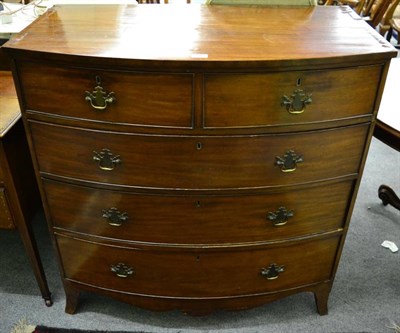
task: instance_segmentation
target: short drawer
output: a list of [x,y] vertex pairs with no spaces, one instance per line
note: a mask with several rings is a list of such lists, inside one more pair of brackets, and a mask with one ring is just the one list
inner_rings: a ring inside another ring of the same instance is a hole
[[353,182],[349,181],[292,191],[259,195],[219,196],[186,196],[147,195],[125,192],[94,189],[44,179],[43,183],[51,218],[52,225],[56,228],[90,235],[129,241],[178,244],[207,244],[238,243],[281,240],[340,229],[344,225],[348,201],[352,192]]
[[[35,63],[29,63],[21,62],[19,66],[20,78],[26,109],[61,116],[100,122],[108,122],[150,126],[188,128],[192,127],[193,100],[192,102],[193,89],[192,84],[193,78],[192,74],[166,74],[114,71],[87,69],[50,67]],[[91,102],[95,107],[104,106],[102,102],[93,99],[98,94],[101,98],[115,99],[110,103],[105,103],[106,109],[97,109],[91,106]]]
[[381,73],[381,66],[373,66],[369,67],[359,67],[337,70],[329,70],[259,74],[207,74],[205,78],[204,99],[204,126],[208,128],[231,127],[251,127],[324,122],[372,114]]
[[303,183],[357,173],[368,132],[369,124],[332,130],[283,135],[272,135],[217,137],[204,137],[140,135],[87,130],[35,122],[30,122],[34,148],[41,172],[79,179],[97,182],[149,188],[220,189],[265,187]]
[[339,241],[339,237],[271,247],[257,247],[202,249],[146,248],[133,249],[122,247],[103,245],[57,235],[56,239],[66,279],[80,282],[101,288],[134,294],[167,297],[197,297],[201,298],[214,297],[236,296],[267,293],[322,282],[330,279]]

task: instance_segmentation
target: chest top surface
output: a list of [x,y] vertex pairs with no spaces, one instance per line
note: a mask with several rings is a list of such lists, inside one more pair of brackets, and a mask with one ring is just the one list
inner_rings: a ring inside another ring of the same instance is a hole
[[347,7],[326,6],[306,7],[264,7],[242,6],[171,5],[167,6],[121,5],[76,6],[56,6],[6,44],[6,49],[13,49],[16,55],[19,50],[30,51],[52,57],[71,55],[118,61],[143,61],[151,60],[162,63],[183,62],[192,66],[207,66],[224,63],[236,64],[241,63],[254,63],[261,65],[275,63],[281,65],[293,63],[307,65],[311,58],[320,62],[355,62],[387,59],[395,56],[396,52],[393,47]]

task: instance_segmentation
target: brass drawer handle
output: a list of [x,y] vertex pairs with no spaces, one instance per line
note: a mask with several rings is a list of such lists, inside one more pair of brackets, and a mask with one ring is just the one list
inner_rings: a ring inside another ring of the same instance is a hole
[[290,97],[286,96],[288,95],[283,95],[282,98],[281,106],[287,107],[286,108],[286,110],[291,114],[299,114],[303,113],[307,105],[311,104],[312,102],[312,96],[311,94],[309,95],[305,93],[302,89],[296,89]]
[[110,269],[111,269],[112,272],[116,274],[116,276],[123,278],[125,278],[134,274],[134,269],[131,267],[130,267],[123,263],[119,263],[115,265],[111,265]]
[[261,271],[261,275],[267,279],[268,280],[274,280],[278,278],[280,273],[284,272],[284,266],[280,266],[274,263],[272,263],[266,268],[262,268]]
[[277,211],[273,212],[269,212],[267,215],[267,219],[273,222],[274,226],[281,226],[285,225],[288,221],[289,218],[294,216],[294,212],[290,210],[288,210],[284,207],[280,207]]
[[103,170],[110,171],[114,169],[118,164],[121,164],[121,160],[119,155],[113,155],[113,153],[108,149],[104,148],[100,153],[93,151],[93,160],[98,161],[99,168]]
[[107,94],[104,89],[101,85],[101,78],[98,76],[96,76],[96,85],[93,92],[92,93],[88,91],[85,92],[85,100],[90,102],[91,105],[94,109],[99,110],[105,110],[109,104],[113,103],[116,100],[114,91]]
[[292,172],[296,170],[297,166],[297,164],[303,162],[303,157],[302,155],[298,155],[292,150],[288,150],[284,155],[283,157],[277,156],[276,155],[276,159],[275,164],[280,167],[281,171],[284,172]]
[[102,217],[105,218],[110,226],[120,226],[125,222],[128,220],[128,214],[125,212],[121,213],[117,208],[113,207],[112,207],[108,209],[104,209],[102,212]]

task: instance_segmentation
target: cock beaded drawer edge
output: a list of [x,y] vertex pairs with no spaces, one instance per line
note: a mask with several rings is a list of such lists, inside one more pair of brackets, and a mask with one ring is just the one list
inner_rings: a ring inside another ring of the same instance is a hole
[[314,292],[318,313],[327,314],[328,300],[356,197],[390,60],[397,52],[347,7],[173,6],[72,6],[55,7],[7,43],[4,48],[12,59],[14,76],[25,127],[66,294],[66,313],[75,313],[81,291],[95,292],[153,310],[178,309],[190,314],[205,314],[218,309],[241,309],[253,307],[299,292]]

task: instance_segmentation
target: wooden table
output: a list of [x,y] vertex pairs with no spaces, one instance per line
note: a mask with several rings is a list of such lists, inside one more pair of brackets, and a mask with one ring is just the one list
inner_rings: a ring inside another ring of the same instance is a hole
[[[400,151],[400,113],[398,107],[398,96],[400,84],[400,58],[396,58],[392,60],[388,74],[387,79],[380,106],[377,119],[377,123],[374,132],[374,136],[383,142],[396,150]],[[393,189],[387,185],[381,185],[378,190],[378,194],[384,205],[390,204],[394,207],[400,210],[400,200]]]
[[22,122],[20,111],[12,77],[11,72],[7,71],[0,71],[0,229],[12,229],[17,228],[20,234],[40,289],[43,298],[47,306],[52,305],[51,294],[48,287],[38,250],[30,222],[40,206],[40,198]]

